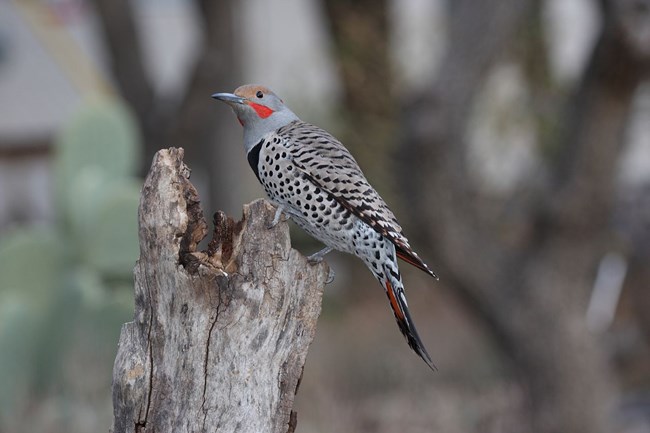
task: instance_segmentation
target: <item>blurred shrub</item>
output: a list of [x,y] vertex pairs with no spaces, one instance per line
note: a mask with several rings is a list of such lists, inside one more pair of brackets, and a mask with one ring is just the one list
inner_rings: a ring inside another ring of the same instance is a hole
[[[56,223],[48,226],[20,228],[4,234],[0,241],[0,431],[38,431],[29,421],[41,424],[46,431],[80,431],[83,427],[74,420],[76,406],[85,407],[87,422],[94,417],[93,401],[103,402],[109,410],[111,370],[121,323],[132,318],[132,270],[138,255],[137,210],[141,182],[134,175],[138,162],[139,143],[136,126],[128,111],[116,101],[100,101],[87,104],[74,116],[57,138],[54,161],[54,191],[58,217]],[[41,411],[56,414],[53,419],[43,419]]]

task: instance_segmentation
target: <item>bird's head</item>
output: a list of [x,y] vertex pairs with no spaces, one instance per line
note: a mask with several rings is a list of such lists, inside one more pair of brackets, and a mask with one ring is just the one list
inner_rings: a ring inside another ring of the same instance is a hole
[[238,87],[233,93],[216,93],[211,96],[229,105],[244,128],[244,139],[247,150],[256,144],[263,135],[276,130],[299,118],[285,104],[276,94],[265,86],[249,84]]

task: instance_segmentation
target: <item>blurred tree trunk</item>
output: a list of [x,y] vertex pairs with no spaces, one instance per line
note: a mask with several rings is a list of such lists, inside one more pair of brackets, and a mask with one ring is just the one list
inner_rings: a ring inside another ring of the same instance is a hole
[[139,432],[252,432],[293,433],[298,417],[292,409],[309,346],[315,334],[327,272],[327,264],[312,265],[298,252],[291,248],[288,225],[284,222],[269,231],[268,224],[276,210],[262,199],[244,207],[243,220],[236,222],[221,212],[215,214],[214,236],[206,251],[197,251],[197,245],[207,232],[197,193],[188,179],[189,169],[183,164],[183,150],[172,148],[157,152],[142,190],[139,212],[140,257],[135,269],[135,319],[123,326],[113,373],[114,433]]
[[241,197],[245,196],[242,182],[232,182],[242,170],[248,170],[241,143],[241,128],[232,116],[224,115],[223,110],[210,96],[216,92],[232,91],[241,84],[242,67],[237,38],[236,1],[232,0],[213,1],[209,0],[197,0],[197,11],[203,31],[203,41],[184,96],[174,116],[170,120],[170,126],[165,141],[171,145],[184,147],[187,151],[188,161],[197,171],[201,171],[209,186],[209,196],[205,201],[207,207],[226,209],[233,212],[240,207]]
[[399,179],[403,181],[403,196],[407,199],[413,223],[429,241],[426,255],[433,256],[433,267],[476,314],[481,317],[506,354],[510,357],[529,393],[531,406],[531,426],[534,432],[607,432],[615,395],[605,357],[587,328],[584,319],[585,299],[592,284],[597,262],[610,244],[609,218],[612,210],[614,174],[633,93],[644,72],[643,63],[627,39],[621,13],[613,13],[620,2],[607,2],[603,29],[584,76],[563,120],[565,129],[559,145],[554,182],[532,206],[513,196],[514,206],[528,207],[518,221],[489,218],[466,166],[467,148],[465,137],[468,115],[486,73],[522,25],[533,2],[516,0],[476,2],[452,1],[449,46],[441,71],[421,97],[405,106]]
[[[130,0],[95,0],[94,4],[103,34],[111,70],[117,86],[126,102],[130,105],[141,127],[142,132],[145,137],[145,146],[152,146],[151,140],[147,140],[150,129],[155,126],[154,100],[155,96],[153,87],[146,70],[143,59],[142,47],[135,18]],[[146,161],[150,161],[156,150],[146,147]]]
[[[184,92],[178,101],[170,101],[163,95],[155,95],[151,78],[146,70],[132,2],[128,0],[94,0],[113,75],[121,94],[134,111],[138,120],[144,141],[144,154],[142,172],[146,173],[149,162],[161,145],[183,146],[187,151],[188,159],[194,168],[207,182],[210,192],[206,200],[211,207],[219,203],[221,207],[230,208],[232,194],[242,195],[236,185],[232,188],[220,187],[236,173],[228,154],[240,149],[234,145],[240,140],[235,122],[228,122],[227,117],[217,116],[214,102],[209,96],[216,91],[229,91],[235,88],[241,72],[241,61],[236,44],[235,0],[212,1],[195,0],[194,4],[200,29],[201,45]],[[224,144],[221,149],[214,145],[217,133]],[[236,159],[241,159],[241,155],[236,153]]]
[[392,90],[393,76],[389,53],[389,33],[388,0],[375,1],[371,0],[354,1],[346,0],[323,0],[323,4],[328,20],[344,92],[344,100],[338,120],[342,126],[337,135],[352,152],[368,176],[382,192],[392,180],[386,174],[390,165],[388,157],[392,152],[395,141],[397,108]]

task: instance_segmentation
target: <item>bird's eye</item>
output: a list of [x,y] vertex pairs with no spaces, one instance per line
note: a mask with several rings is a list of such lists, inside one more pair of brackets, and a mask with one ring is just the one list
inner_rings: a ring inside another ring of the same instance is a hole
[[257,91],[256,96],[258,98],[263,98],[264,95],[263,95],[262,91]]

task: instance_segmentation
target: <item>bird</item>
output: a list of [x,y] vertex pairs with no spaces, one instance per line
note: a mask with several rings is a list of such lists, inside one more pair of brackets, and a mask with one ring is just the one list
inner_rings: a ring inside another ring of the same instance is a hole
[[249,164],[276,209],[270,228],[278,224],[284,214],[326,247],[307,258],[310,263],[319,263],[332,249],[352,254],[361,259],[384,289],[400,330],[412,350],[433,370],[437,370],[419,336],[409,310],[397,258],[418,268],[437,280],[437,276],[412,249],[394,215],[385,202],[367,180],[355,159],[342,143],[323,129],[303,121],[270,89],[262,85],[249,84],[238,87],[233,93],[215,93],[211,97],[230,105],[243,129],[243,141]]

